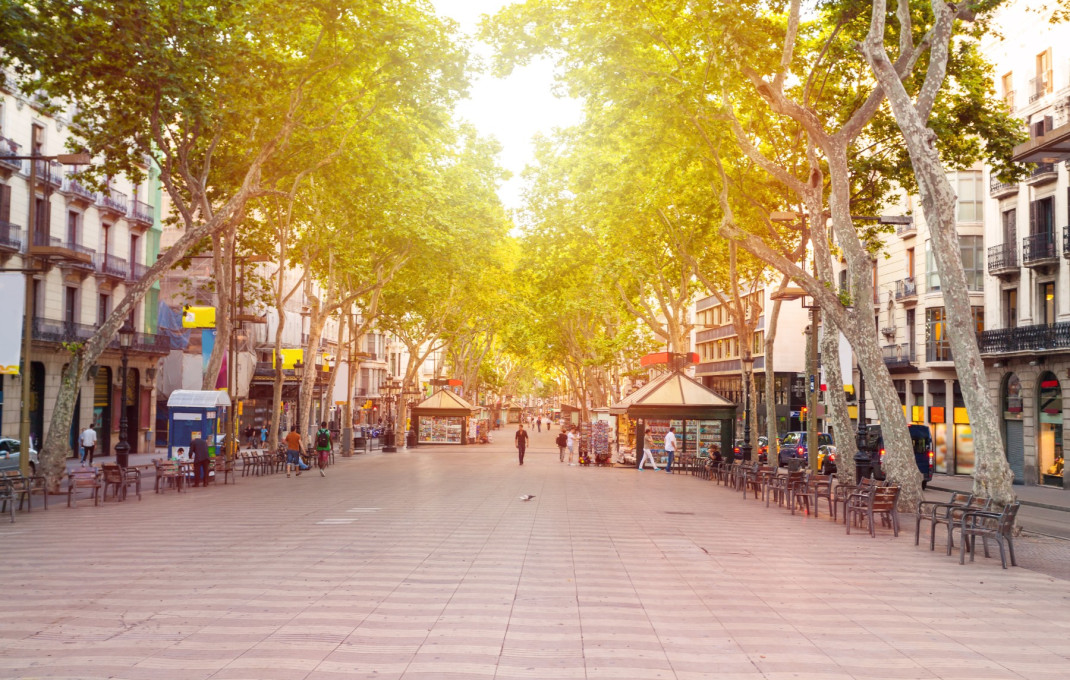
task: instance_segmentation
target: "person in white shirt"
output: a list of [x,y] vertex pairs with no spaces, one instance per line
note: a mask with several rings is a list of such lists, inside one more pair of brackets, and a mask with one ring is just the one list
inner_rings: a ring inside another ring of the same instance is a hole
[[569,465],[573,464],[574,445],[575,441],[575,435],[574,431],[570,429],[567,435],[567,446],[569,455],[568,460]]
[[667,458],[666,467],[666,472],[671,475],[674,456],[677,446],[677,442],[674,430],[674,427],[670,427],[664,438],[664,446]]
[[86,465],[87,461],[89,466],[92,466],[95,447],[97,440],[97,436],[95,430],[89,425],[81,432],[79,439],[80,444],[83,450],[81,460],[82,465]]

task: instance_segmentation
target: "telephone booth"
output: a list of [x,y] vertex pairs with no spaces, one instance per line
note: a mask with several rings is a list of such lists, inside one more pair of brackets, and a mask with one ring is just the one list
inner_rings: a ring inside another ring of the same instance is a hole
[[218,445],[222,453],[222,433],[230,400],[225,391],[176,390],[171,393],[167,403],[169,415],[168,459],[174,458],[177,447],[182,447],[189,453],[190,443],[198,436],[203,436],[208,443],[210,455],[215,457]]

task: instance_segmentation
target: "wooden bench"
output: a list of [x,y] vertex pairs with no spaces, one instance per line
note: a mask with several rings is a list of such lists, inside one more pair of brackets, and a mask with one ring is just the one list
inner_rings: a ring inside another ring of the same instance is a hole
[[1008,568],[1003,544],[1006,543],[1012,566],[1017,566],[1013,546],[1013,534],[1016,516],[1020,505],[1017,501],[1005,506],[1002,512],[966,511],[961,519],[962,545],[960,551],[960,564],[964,564],[965,553],[968,547],[972,555],[969,560],[973,561],[976,553],[976,537],[981,536],[985,556],[989,557],[987,538],[996,539],[1000,552],[1002,569]]
[[155,467],[155,493],[160,493],[161,487],[166,488],[168,485],[180,492],[184,490],[185,486],[185,474],[179,465],[176,461],[166,461],[154,458],[153,463]]
[[102,501],[106,502],[109,488],[113,491],[113,498],[123,502],[127,497],[129,487],[133,485],[138,500],[141,501],[141,471],[135,468],[123,468],[115,464],[104,464],[102,468],[103,484]]
[[84,490],[89,490],[95,506],[99,504],[100,494],[102,486],[100,480],[97,469],[91,468],[81,468],[71,471],[68,475],[68,507],[74,506],[77,507],[77,492]]
[[850,534],[852,524],[856,519],[860,524],[862,519],[867,519],[870,535],[875,538],[875,517],[880,516],[883,523],[892,527],[894,536],[898,537],[899,521],[897,508],[900,486],[870,486],[869,488],[851,495],[848,500],[845,507],[846,533]]

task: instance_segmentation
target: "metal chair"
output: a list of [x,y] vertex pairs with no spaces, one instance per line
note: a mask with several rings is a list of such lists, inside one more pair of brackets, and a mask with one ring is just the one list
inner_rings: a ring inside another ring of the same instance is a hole
[[961,519],[962,543],[960,551],[960,564],[964,564],[965,553],[969,542],[972,563],[976,553],[975,544],[977,536],[981,537],[985,556],[989,557],[987,538],[993,538],[997,541],[1000,551],[1002,569],[1007,569],[1004,541],[1006,542],[1012,565],[1017,567],[1013,547],[1013,533],[1017,511],[1021,505],[1017,502],[1006,505],[1001,513],[982,511],[966,511]]
[[[934,550],[935,544],[935,532],[938,521],[945,523],[952,518],[952,513],[957,509],[962,510],[973,498],[973,494],[964,492],[953,492],[947,502],[922,501],[918,503],[916,514],[915,545],[919,545],[920,539],[920,526],[923,520],[930,521],[930,550]],[[961,512],[958,512],[958,519],[961,519]]]
[[866,519],[871,536],[875,538],[875,517],[879,515],[883,522],[889,523],[892,527],[894,536],[898,537],[899,523],[897,505],[900,490],[899,486],[870,486],[866,491],[851,495],[846,505],[846,533],[850,534],[852,521]]

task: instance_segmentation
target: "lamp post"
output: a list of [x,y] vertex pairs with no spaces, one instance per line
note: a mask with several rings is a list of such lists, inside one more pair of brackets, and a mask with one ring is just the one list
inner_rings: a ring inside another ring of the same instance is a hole
[[396,414],[394,408],[395,403],[400,397],[400,392],[398,380],[390,379],[381,390],[385,395],[384,401],[386,402],[388,412],[384,442],[382,449],[384,453],[397,451],[396,442],[396,427],[395,418]]
[[744,415],[743,442],[741,446],[741,458],[745,461],[750,462],[752,455],[752,448],[750,438],[750,422],[751,408],[750,381],[749,377],[752,373],[754,359],[752,355],[741,360],[744,400]]
[[296,413],[296,424],[300,429],[301,421],[301,396],[300,392],[302,384],[302,380],[304,371],[304,366],[303,361],[299,359],[294,363],[294,375],[298,384],[298,389]]
[[128,434],[127,394],[128,352],[133,343],[135,330],[128,317],[118,332],[121,349],[121,379],[120,408],[119,437],[118,442],[115,447],[116,462],[119,467],[124,468],[128,467],[130,447],[127,440]]
[[[423,393],[418,388],[412,386],[404,389],[403,396],[407,405],[407,411],[410,415],[418,397]],[[415,423],[411,431],[412,432],[411,441],[411,446],[415,447],[416,438],[415,434],[419,423]],[[407,437],[406,442],[406,448],[410,448],[410,441]]]

